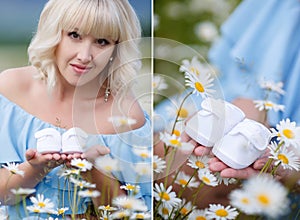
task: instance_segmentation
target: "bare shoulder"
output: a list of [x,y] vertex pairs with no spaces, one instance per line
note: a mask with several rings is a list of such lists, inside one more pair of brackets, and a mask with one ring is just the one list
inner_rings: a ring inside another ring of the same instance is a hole
[[0,93],[10,99],[14,100],[17,98],[22,96],[22,94],[26,94],[31,86],[31,85],[33,81],[33,77],[32,77],[35,70],[33,67],[29,66],[25,67],[23,67],[11,69],[8,69],[0,73]]
[[135,129],[142,127],[145,123],[145,117],[144,112],[141,107],[137,99],[131,94],[127,96],[126,96],[122,102],[122,112],[128,117],[136,120],[136,123],[130,128]]

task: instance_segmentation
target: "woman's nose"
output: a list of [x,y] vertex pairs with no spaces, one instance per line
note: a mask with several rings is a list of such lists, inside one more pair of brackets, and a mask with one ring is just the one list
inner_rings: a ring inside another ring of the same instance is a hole
[[91,44],[88,42],[82,42],[79,48],[78,49],[77,58],[80,62],[84,63],[88,63],[89,62],[93,59],[92,50]]

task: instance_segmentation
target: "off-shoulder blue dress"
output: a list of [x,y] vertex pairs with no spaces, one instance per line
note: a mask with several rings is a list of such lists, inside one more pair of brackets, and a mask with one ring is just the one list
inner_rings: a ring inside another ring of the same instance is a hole
[[[25,152],[30,148],[36,148],[36,140],[33,134],[39,130],[50,127],[55,128],[61,132],[65,132],[63,128],[56,127],[53,125],[43,121],[27,112],[19,106],[0,94],[0,144],[1,142],[0,165],[12,162],[21,163],[25,161]],[[87,147],[99,144],[110,148],[112,158],[116,158],[124,164],[120,165],[124,168],[119,172],[114,173],[117,178],[122,184],[129,183],[136,183],[137,175],[133,170],[134,163],[142,162],[141,158],[133,153],[132,148],[133,145],[140,146],[146,146],[150,148],[151,144],[151,126],[149,117],[145,112],[145,122],[143,126],[135,130],[117,134],[92,134],[88,136]],[[68,193],[71,191],[71,200],[73,195],[73,191],[72,187],[68,188],[64,178],[60,178],[58,174],[63,167],[57,167],[50,172],[35,188],[37,194],[43,194],[45,198],[50,198],[57,208],[67,207],[70,202]],[[139,181],[140,191],[135,197],[140,198],[146,203],[149,210],[151,206],[151,181],[150,177],[145,177]],[[26,217],[22,203],[12,206],[8,206],[8,212],[10,219],[21,219]],[[78,207],[78,213],[85,213],[88,204],[90,199],[85,198],[80,200]],[[32,205],[28,197],[26,200],[27,206]],[[65,214],[71,214],[70,208]],[[49,215],[40,215],[40,217],[49,217]],[[54,214],[52,217],[57,218]]]
[[285,111],[281,112],[269,111],[269,125],[275,126],[281,119],[288,118],[300,124],[300,98],[299,94],[300,74],[300,0],[283,0],[285,1],[271,0],[264,1],[258,0],[244,0],[236,9],[225,23],[221,26],[221,37],[213,46],[209,52],[209,60],[213,64],[220,70],[220,80],[226,101],[231,101],[238,97],[242,97],[254,99],[264,99],[264,94],[257,83],[261,80],[265,80],[277,82],[281,80],[284,84],[283,88],[287,93],[283,96],[268,97],[274,101],[274,102],[285,106]]

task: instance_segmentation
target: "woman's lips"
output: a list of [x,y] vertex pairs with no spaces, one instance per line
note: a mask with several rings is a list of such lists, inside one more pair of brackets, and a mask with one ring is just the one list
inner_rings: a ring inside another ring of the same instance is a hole
[[74,71],[78,74],[84,74],[90,71],[91,69],[91,67],[74,64],[71,64],[72,67]]

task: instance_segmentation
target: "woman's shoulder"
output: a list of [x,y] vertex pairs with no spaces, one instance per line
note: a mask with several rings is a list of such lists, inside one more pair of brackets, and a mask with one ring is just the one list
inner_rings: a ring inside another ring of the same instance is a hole
[[145,115],[143,109],[142,109],[140,104],[137,99],[137,98],[132,95],[130,95],[126,97],[122,106],[123,110],[123,113],[125,110],[125,115],[127,115],[127,117],[135,120],[137,122],[130,128],[134,129],[137,129],[141,127],[145,124]]
[[0,94],[1,94],[10,99],[14,100],[17,98],[21,98],[23,94],[24,95],[28,93],[31,86],[33,82],[33,75],[35,72],[35,68],[31,66],[25,66],[27,67],[22,67],[4,70],[4,71],[0,73]]

